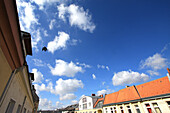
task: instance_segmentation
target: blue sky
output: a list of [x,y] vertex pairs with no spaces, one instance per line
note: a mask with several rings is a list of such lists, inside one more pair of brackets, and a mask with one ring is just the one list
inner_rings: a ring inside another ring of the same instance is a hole
[[[35,80],[33,83],[35,86],[40,99],[40,104],[39,109],[54,109],[64,107],[71,104],[77,103],[79,99],[82,95],[90,95],[94,92],[96,95],[112,93],[123,88],[127,85],[136,85],[166,76],[167,72],[166,68],[170,66],[170,31],[170,1],[168,0],[163,1],[147,0],[136,1],[136,0],[74,0],[31,0],[29,1],[17,0],[17,4],[21,30],[29,32],[32,37],[33,56],[27,56],[27,60],[29,67],[29,71],[35,73]],[[48,50],[47,52],[42,51],[42,47],[46,46]]]

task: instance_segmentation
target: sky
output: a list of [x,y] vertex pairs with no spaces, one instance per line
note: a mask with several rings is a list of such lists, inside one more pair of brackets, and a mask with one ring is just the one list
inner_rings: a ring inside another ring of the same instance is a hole
[[[69,105],[77,103],[82,95],[90,95],[93,93],[97,95],[112,93],[124,88],[128,85],[130,86],[145,83],[162,77],[167,76],[167,68],[170,67],[170,0],[165,0],[163,1],[157,0],[87,0],[16,0],[21,30],[31,33],[33,56],[27,56],[27,61],[30,72],[34,73],[35,79],[33,83],[40,98],[39,109],[46,110],[50,110],[65,107]],[[48,49],[46,52],[41,50],[44,46]]]

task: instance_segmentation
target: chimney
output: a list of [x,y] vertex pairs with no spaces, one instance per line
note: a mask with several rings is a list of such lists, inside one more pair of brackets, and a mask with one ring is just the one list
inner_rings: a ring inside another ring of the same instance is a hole
[[95,94],[91,94],[91,96],[95,96]]
[[126,88],[131,87],[127,85]]
[[103,98],[103,93],[102,95],[99,96]]

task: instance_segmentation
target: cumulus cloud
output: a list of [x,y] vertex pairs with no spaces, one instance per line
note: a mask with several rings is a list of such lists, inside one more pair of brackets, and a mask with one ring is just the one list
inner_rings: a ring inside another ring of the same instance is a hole
[[35,77],[34,83],[41,83],[44,78],[43,79],[43,74],[40,72],[35,68],[33,70],[32,68],[32,73],[34,73],[34,79]]
[[82,67],[78,66],[71,61],[70,63],[66,62],[62,60],[56,60],[56,64],[54,68],[52,66],[48,64],[48,66],[50,69],[52,74],[54,75],[61,76],[73,77],[77,74],[76,73],[80,72],[84,72],[83,71]]
[[139,66],[143,69],[144,68],[150,68],[154,70],[164,69],[167,65],[167,59],[162,57],[162,55],[157,53],[155,54],[154,55],[149,57],[145,60],[143,61],[141,61],[141,65]]
[[105,89],[97,91],[97,94],[98,96],[108,94],[114,92],[112,90],[108,89],[106,90]]
[[57,80],[55,86],[54,86],[52,82],[49,82],[47,85],[43,84],[40,85],[36,84],[34,85],[38,92],[42,91],[46,91],[56,95],[59,95],[61,100],[69,99],[71,98],[75,99],[75,95],[72,94],[77,91],[79,88],[83,88],[84,86],[84,85],[81,80],[74,79],[70,79],[64,80],[60,78],[61,79]]
[[39,109],[48,110],[56,109],[56,107],[52,105],[52,101],[51,101],[46,98],[42,99],[43,98],[40,98],[39,107]]
[[113,78],[112,79],[113,84],[114,86],[127,84],[138,83],[136,82],[147,81],[149,78],[149,76],[143,73],[140,74],[139,72],[135,72],[130,70],[128,71],[122,71],[114,74]]
[[93,79],[97,79],[96,78],[95,74],[92,74]]
[[51,30],[52,30],[55,23],[56,23],[55,19],[53,19],[50,21],[49,28]]
[[97,68],[100,69],[105,69],[109,71],[110,70],[108,66],[100,65],[98,63]]
[[73,104],[77,104],[79,102],[76,100],[72,100],[71,103]]
[[72,100],[76,98],[76,97],[73,93],[69,93],[71,94],[68,94],[60,96],[60,100]]
[[47,46],[48,52],[49,50],[52,54],[53,53],[57,50],[59,49],[63,49],[66,48],[66,43],[70,38],[70,37],[67,33],[63,32],[58,32],[58,35],[60,36],[55,36],[55,39],[54,40],[49,42]]
[[45,66],[47,64],[42,61],[43,60],[38,59],[32,59],[34,63],[35,66]]
[[55,93],[56,94],[63,95],[69,93],[71,93],[77,91],[78,88],[83,88],[84,86],[81,80],[74,79],[70,79],[64,80],[60,78],[57,82],[56,80]]
[[[69,22],[71,26],[76,26],[81,29],[85,31],[90,31],[92,33],[94,30],[96,26],[95,25],[92,21],[91,19],[91,15],[88,14],[88,11],[84,11],[83,7],[80,7],[74,4],[72,4],[68,6],[64,6],[64,4],[61,4],[57,7],[59,12],[58,14],[60,14],[57,16],[65,22],[66,21],[66,17],[68,17]],[[67,14],[68,14],[68,16],[64,16]]]

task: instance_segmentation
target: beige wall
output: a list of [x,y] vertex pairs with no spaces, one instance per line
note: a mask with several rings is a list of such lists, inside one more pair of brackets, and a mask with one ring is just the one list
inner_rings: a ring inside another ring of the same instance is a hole
[[102,111],[102,108],[98,108],[100,109],[89,109],[85,110],[75,111],[75,113],[77,112],[78,113],[91,113],[89,112],[93,113],[95,112],[98,113],[102,113],[99,111]]
[[[25,96],[26,96],[26,99],[24,107],[25,107],[27,111],[26,111],[27,113],[29,109],[29,113],[30,111],[31,113],[34,106],[33,105],[33,101],[30,90],[28,86],[29,86],[28,81],[28,77],[27,79],[25,78],[29,75],[26,75],[26,66],[25,68],[24,66],[23,71],[21,71],[17,72],[14,76],[14,78],[13,78],[8,90],[4,98],[4,100],[0,108],[0,113],[5,113],[7,107],[9,102],[10,102],[10,99],[12,99],[16,102],[13,110],[13,113],[16,113],[19,103],[22,106]],[[26,82],[25,80],[26,79]]]
[[104,108],[107,108],[107,113],[111,113],[111,112],[110,108],[116,107],[117,113],[121,113],[120,106],[122,106],[124,111],[124,113],[128,113],[127,105],[128,106],[130,106],[132,113],[137,113],[135,106],[136,105],[138,105],[141,112],[142,113],[148,113],[147,109],[146,108],[145,104],[149,104],[150,105],[152,110],[155,111],[155,110],[152,103],[157,103],[159,108],[160,108],[161,112],[164,113],[170,113],[170,110],[167,103],[166,102],[166,101],[170,101],[170,98],[163,98],[165,99],[160,99],[150,100],[142,102],[131,103],[127,104],[116,105],[103,107],[103,112],[106,113],[106,109]]
[[0,47],[0,96],[1,96],[3,92],[8,80],[9,80],[10,74],[11,76],[12,71],[9,65],[8,64],[8,63]]

